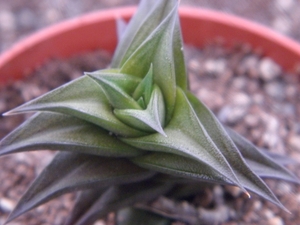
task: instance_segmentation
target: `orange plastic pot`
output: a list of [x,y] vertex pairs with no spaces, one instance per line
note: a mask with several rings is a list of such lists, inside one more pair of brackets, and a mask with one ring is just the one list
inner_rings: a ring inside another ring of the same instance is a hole
[[[117,44],[116,29],[116,18],[123,18],[127,20],[133,15],[135,8],[130,7],[97,12],[79,17],[47,28],[35,34],[20,42],[0,56],[0,83],[4,83],[10,80],[19,79],[25,76],[48,59],[56,57],[65,58],[75,54],[101,48],[112,52]],[[262,26],[234,16],[208,10],[186,7],[181,7],[180,12],[181,24],[185,43],[200,47],[206,43],[216,38],[221,37],[229,44],[237,43],[248,43],[252,46],[261,48],[266,55],[272,58],[286,70],[293,70],[300,61],[300,45],[296,42],[273,31]]]

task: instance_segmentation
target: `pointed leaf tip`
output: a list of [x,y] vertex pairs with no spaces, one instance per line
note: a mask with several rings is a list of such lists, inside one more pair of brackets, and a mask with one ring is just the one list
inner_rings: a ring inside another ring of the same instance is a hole
[[92,74],[87,74],[90,78],[97,82],[97,83],[103,90],[106,95],[106,96],[113,108],[118,109],[142,109],[140,106],[130,95],[133,90],[133,86],[134,88],[136,83],[136,86],[140,80],[135,77],[132,77],[132,76],[119,73],[117,74],[102,73],[96,74],[90,73]]
[[[7,221],[10,221],[30,210],[46,202],[63,194],[74,191],[85,189],[91,189],[138,182],[154,177],[155,173],[137,166],[126,159],[122,158],[111,158],[82,154],[77,154],[65,152],[59,152],[55,157],[51,163],[47,166],[33,183],[22,197],[15,208],[10,215]],[[57,176],[58,173],[61,176]]]
[[164,100],[161,92],[158,86],[155,85],[148,105],[145,110],[135,110],[129,109],[121,110],[115,109],[114,112],[117,117],[126,124],[127,124],[135,128],[143,131],[150,132],[156,131],[166,137],[167,136],[163,129],[165,120],[165,109]]

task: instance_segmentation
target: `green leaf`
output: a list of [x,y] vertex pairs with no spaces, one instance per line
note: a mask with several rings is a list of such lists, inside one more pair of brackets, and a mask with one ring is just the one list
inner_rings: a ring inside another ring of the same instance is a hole
[[270,157],[258,149],[250,142],[234,131],[230,128],[226,128],[227,133],[229,134],[232,139],[251,168],[257,172],[260,176],[264,177],[275,178],[298,183],[300,182],[298,178],[288,170],[274,160]]
[[137,202],[147,202],[153,200],[159,196],[164,194],[172,188],[172,185],[169,184],[157,183],[147,180],[147,181],[140,183],[132,184],[128,185],[116,186],[109,188],[104,194],[100,196],[97,200],[88,210],[74,225],[86,225],[91,224],[108,213],[114,211],[130,206]]
[[224,176],[234,184],[242,188],[243,188],[226,159],[221,152],[213,142],[200,122],[196,114],[182,90],[178,88],[177,91],[177,98],[173,116],[171,120],[164,129],[167,137],[157,134],[153,134],[141,137],[133,138],[122,138],[122,141],[138,148],[150,151],[155,151],[176,154],[196,160],[207,165]]
[[136,88],[132,96],[136,100],[140,99],[141,97],[144,99],[145,105],[148,105],[152,94],[153,86],[153,65],[151,64],[150,68],[147,74],[139,84]]
[[153,64],[154,83],[159,86],[163,94],[166,106],[166,122],[168,123],[172,115],[175,103],[176,95],[176,74],[174,62],[173,47],[173,36],[176,23],[177,19],[177,3],[172,10],[170,10],[169,14],[151,34],[132,54],[122,66],[121,71],[122,73],[129,74],[142,78],[146,75],[151,64]]
[[148,132],[152,132],[156,131],[165,136],[164,130],[163,129],[165,117],[165,109],[164,100],[161,92],[159,88],[155,85],[151,96],[149,104],[145,110],[135,110],[129,109],[121,110],[115,109],[114,112],[117,117],[126,124],[137,129]]
[[259,176],[252,171],[246,163],[239,150],[233,141],[220,123],[210,110],[200,101],[196,97],[189,93],[187,95],[195,111],[200,122],[203,126],[208,134],[226,159],[229,163],[234,172],[237,176],[243,186],[249,190],[267,199],[280,207],[285,210],[286,209],[280,202],[273,193]]
[[147,225],[171,225],[171,220],[156,214],[139,209],[131,208],[128,208],[118,211],[117,216],[117,225],[142,225],[140,224]]
[[111,109],[111,106],[104,93],[97,83],[87,76],[83,76],[64,85],[16,108],[5,114],[7,115],[32,111],[49,111],[63,113],[69,115],[71,115],[95,124],[115,134],[123,136],[139,136],[145,134],[142,132],[134,129],[124,124],[116,118]]
[[112,62],[112,68],[120,68],[124,63],[130,56],[149,36],[156,28],[161,22],[168,14],[170,10],[174,8],[178,1],[172,0],[167,1],[161,0],[148,0],[146,1],[141,1],[138,8],[137,12],[133,16],[125,31],[121,36],[122,38],[118,40],[118,45],[115,51]]
[[215,183],[222,184],[228,184],[232,185],[233,183],[223,175],[206,164],[195,160],[178,155],[167,153],[156,152],[154,153],[149,153],[145,155],[136,157],[130,160],[141,167],[148,169],[158,172],[167,174],[172,175],[176,177],[180,176],[181,177],[198,181]]
[[[112,67],[117,68],[122,67],[127,60],[144,42],[147,38],[153,34],[162,21],[166,19],[169,13],[176,8],[179,4],[177,0],[170,0],[166,1],[162,0],[151,0],[146,1],[141,1],[141,3],[136,14],[132,18],[124,34],[120,40],[114,55]],[[174,28],[173,32],[172,45],[176,75],[176,81],[178,86],[185,90],[187,89],[187,80],[185,64],[183,52],[183,44],[180,27],[179,17],[177,11],[172,13],[176,14],[176,19]]]
[[123,184],[140,181],[148,178],[154,175],[154,173],[136,166],[126,159],[101,157],[63,152],[56,155],[51,164],[47,166],[22,197],[8,219],[10,221],[31,209],[36,207],[44,203],[65,193],[77,190],[91,188],[107,187],[113,185]]
[[90,77],[97,82],[105,92],[106,96],[110,103],[113,108],[118,109],[142,109],[138,103],[131,97],[131,95],[141,80],[136,77],[124,74],[118,73],[120,74],[112,74],[99,71],[96,73],[85,73]]
[[180,27],[179,17],[177,16],[173,33],[173,49],[174,61],[176,77],[176,85],[185,91],[188,89],[188,82],[186,69],[184,55],[184,50],[182,36],[181,32]]
[[63,114],[43,112],[36,114],[22,124],[0,142],[0,155],[23,151],[38,150],[43,150],[47,149],[54,150],[59,150],[106,156],[129,157],[138,155],[142,153],[141,151],[125,144],[115,137],[109,134],[109,132],[91,123],[69,116]]
[[[130,95],[135,91],[136,87],[140,84],[141,80],[140,78],[126,74],[123,74],[118,71],[120,70],[111,69],[107,69],[105,70],[100,70],[93,72],[84,72],[86,73],[84,74],[89,76],[98,83],[101,82],[101,83],[105,82],[113,86],[116,86],[115,89],[120,89]],[[101,84],[99,85],[102,86]]]

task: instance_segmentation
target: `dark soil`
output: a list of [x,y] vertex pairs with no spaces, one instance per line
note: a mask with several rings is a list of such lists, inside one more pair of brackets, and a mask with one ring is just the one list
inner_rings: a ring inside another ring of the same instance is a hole
[[[222,122],[232,127],[261,148],[293,158],[296,163],[288,166],[300,178],[300,78],[299,74],[286,74],[278,65],[258,51],[252,49],[246,45],[241,45],[230,48],[225,48],[219,43],[213,43],[200,50],[186,46],[185,50],[191,90],[205,103],[210,107]],[[291,214],[286,213],[275,206],[254,195],[249,199],[238,188],[217,186],[213,188],[203,188],[194,199],[190,199],[188,203],[190,207],[197,207],[206,208],[217,201],[221,203],[226,209],[226,221],[222,225],[251,224],[284,225],[293,225],[300,224],[300,186],[282,181],[267,180],[268,184],[285,206],[290,210]],[[21,81],[1,87],[0,111],[2,113],[22,103],[40,95],[66,82],[79,76],[84,72],[104,68],[108,65],[111,57],[109,53],[98,51],[74,57],[67,61],[56,59],[37,69],[35,73]],[[53,152],[47,151],[20,153],[0,158],[0,181],[0,224],[4,223],[5,219],[29,184],[53,157]],[[31,211],[10,224],[17,225],[25,224],[36,225],[44,224],[57,225],[62,223],[70,210],[74,199],[74,194],[69,194],[52,201]],[[7,118],[1,118],[1,137],[6,134],[24,119],[22,116],[14,116]],[[110,214],[106,219],[97,221],[97,225],[113,224],[113,214]],[[215,215],[222,216],[223,211],[217,211]],[[174,222],[174,225],[185,224],[181,222]]]

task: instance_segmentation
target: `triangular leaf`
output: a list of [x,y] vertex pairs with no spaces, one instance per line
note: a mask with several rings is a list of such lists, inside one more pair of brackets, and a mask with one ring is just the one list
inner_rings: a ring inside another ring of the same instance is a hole
[[192,159],[177,155],[168,153],[148,153],[148,154],[141,156],[136,157],[132,159],[132,163],[133,162],[142,167],[148,169],[153,170],[157,172],[164,173],[175,176],[179,176],[184,178],[189,179],[200,181],[216,183],[221,184],[232,184],[232,182],[224,176],[217,171],[212,169],[211,167],[206,164]]
[[139,84],[136,88],[133,94],[133,98],[136,100],[140,99],[141,97],[143,98],[146,105],[148,105],[150,100],[153,88],[153,65],[151,64],[150,68],[147,74]]
[[205,128],[208,134],[212,139],[213,141],[222,152],[222,155],[227,159],[238,178],[244,187],[272,202],[280,207],[285,210],[286,209],[280,202],[273,193],[259,176],[252,171],[246,163],[238,149],[232,140],[223,127],[217,119],[209,109],[200,101],[193,95],[188,93],[187,95],[197,115],[199,120]]
[[289,171],[288,170],[258,149],[250,142],[237,133],[231,129],[227,128],[226,130],[240,151],[243,156],[247,161],[250,164],[251,168],[255,168],[259,175],[265,177],[276,178],[286,180],[291,182],[295,182],[299,183],[300,182],[298,178]]
[[136,77],[124,74],[118,73],[120,74],[112,74],[99,71],[96,73],[85,73],[90,77],[98,83],[101,87],[105,93],[108,100],[113,108],[120,109],[141,109],[140,105],[131,97],[131,95],[141,80]]
[[175,22],[176,23],[174,29],[173,34],[173,49],[174,61],[176,77],[176,85],[185,91],[187,90],[188,86],[188,82],[186,69],[184,55],[184,50],[182,37],[180,27],[179,17],[177,15],[177,18]]
[[166,135],[163,130],[164,123],[165,117],[165,109],[164,100],[162,94],[160,90],[156,85],[154,88],[150,100],[149,104],[145,110],[134,110],[130,109],[120,110],[114,110],[115,115],[122,121],[130,126],[143,131],[150,132],[156,131],[165,136]]
[[156,151],[170,153],[180,155],[191,158],[202,163],[204,163],[211,167],[212,169],[217,171],[228,179],[234,184],[242,188],[243,188],[227,161],[215,144],[214,144],[202,125],[184,93],[181,89],[177,89],[177,98],[173,116],[171,122],[164,128],[167,138],[159,134],[153,134],[136,138],[121,138],[124,142],[141,149],[152,151]]
[[7,113],[8,114],[23,113],[29,111],[50,111],[63,113],[77,117],[95,124],[118,135],[125,136],[139,136],[145,134],[142,132],[134,129],[124,124],[117,119],[113,113],[109,102],[104,93],[97,83],[87,76],[83,76],[64,85],[16,108]]
[[154,175],[154,173],[136,166],[126,159],[101,157],[63,152],[56,155],[51,164],[47,166],[22,197],[8,219],[10,221],[29,210],[50,200],[62,194],[76,190],[91,188],[98,188],[101,186],[105,187],[113,185],[123,184],[140,181],[148,178]]
[[112,68],[120,68],[132,53],[141,45],[166,16],[168,14],[169,10],[173,8],[177,1],[171,0],[167,1],[157,0],[148,0],[146,1],[141,1],[137,11],[131,19],[129,25],[128,23],[127,28],[123,34],[121,39],[118,40],[118,45],[115,52],[112,62]]
[[176,95],[176,76],[174,64],[173,45],[173,33],[175,28],[177,17],[177,4],[172,10],[171,10],[169,14],[153,32],[133,53],[128,59],[122,66],[121,71],[123,73],[134,75],[141,78],[146,75],[151,64],[153,64],[154,81],[160,88],[162,90],[165,101],[166,107],[166,121],[168,122],[171,118],[174,107]]
[[115,86],[130,95],[135,91],[136,87],[140,84],[141,80],[140,78],[126,74],[123,74],[118,71],[120,70],[108,69],[106,70],[100,70],[93,72],[85,72],[85,74],[93,78],[98,84],[97,80],[100,80],[101,83],[105,81],[111,85]]
[[91,123],[69,116],[63,114],[43,112],[36,114],[22,124],[0,142],[0,155],[23,151],[38,150],[62,150],[66,151],[97,155],[108,156],[128,157],[141,154],[141,151],[125,144],[105,130]]

